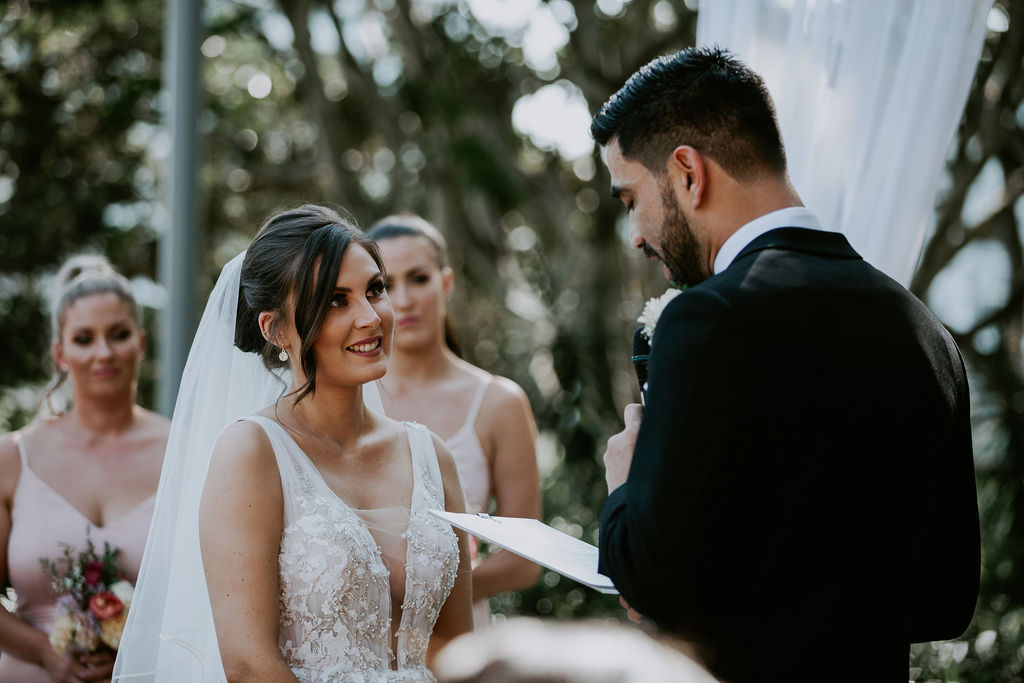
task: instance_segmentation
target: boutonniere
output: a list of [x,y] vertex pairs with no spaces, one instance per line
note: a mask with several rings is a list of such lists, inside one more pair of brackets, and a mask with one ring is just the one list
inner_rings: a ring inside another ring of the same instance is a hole
[[662,312],[669,302],[685,290],[685,285],[681,288],[669,288],[665,293],[658,297],[654,297],[648,300],[645,304],[641,314],[636,320],[643,325],[643,333],[649,343],[653,338],[656,325],[660,317]]

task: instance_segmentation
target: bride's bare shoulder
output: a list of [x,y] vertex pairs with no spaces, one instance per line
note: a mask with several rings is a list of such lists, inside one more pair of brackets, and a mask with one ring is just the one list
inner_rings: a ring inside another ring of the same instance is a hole
[[218,466],[253,468],[259,469],[272,464],[276,467],[272,444],[265,430],[253,420],[238,420],[225,427],[217,438],[211,458],[211,467]]
[[375,439],[392,441],[397,439],[404,438],[405,430],[405,423],[395,419],[376,411],[368,411],[373,420],[371,433]]

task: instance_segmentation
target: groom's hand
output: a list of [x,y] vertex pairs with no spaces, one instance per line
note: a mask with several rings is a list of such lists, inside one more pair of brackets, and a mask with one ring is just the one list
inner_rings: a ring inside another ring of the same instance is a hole
[[625,482],[627,478],[639,429],[643,414],[642,407],[638,404],[630,404],[625,407],[624,414],[625,429],[610,437],[607,443],[607,448],[603,458],[606,469],[606,479],[609,493]]
[[620,596],[619,599],[620,605],[627,610],[627,617],[632,621],[639,624],[643,621],[644,617],[627,603],[625,599]]

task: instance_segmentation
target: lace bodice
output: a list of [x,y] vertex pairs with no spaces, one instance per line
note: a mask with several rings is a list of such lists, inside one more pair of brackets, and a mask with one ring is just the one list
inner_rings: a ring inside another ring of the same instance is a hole
[[450,526],[427,511],[444,508],[443,486],[430,434],[421,424],[405,423],[412,455],[413,489],[408,528],[402,535],[406,543],[405,594],[397,636],[397,656],[392,650],[390,574],[379,547],[365,522],[327,486],[315,466],[281,426],[265,417],[247,417],[261,426],[272,442],[280,470],[284,500],[284,525],[279,556],[281,625],[279,643],[283,657],[301,682],[414,682],[435,680],[424,664],[427,646],[435,621],[455,581],[459,558],[458,542]]

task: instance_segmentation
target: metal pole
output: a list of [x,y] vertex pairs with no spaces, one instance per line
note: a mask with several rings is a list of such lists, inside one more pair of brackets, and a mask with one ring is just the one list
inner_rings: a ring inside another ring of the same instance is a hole
[[161,357],[157,409],[167,417],[172,413],[195,325],[195,263],[199,233],[198,188],[199,45],[201,0],[170,0],[167,9],[163,73],[165,85],[164,114],[172,140],[164,199],[166,224],[159,246],[159,279],[169,295],[161,315],[159,347]]

